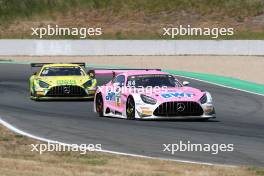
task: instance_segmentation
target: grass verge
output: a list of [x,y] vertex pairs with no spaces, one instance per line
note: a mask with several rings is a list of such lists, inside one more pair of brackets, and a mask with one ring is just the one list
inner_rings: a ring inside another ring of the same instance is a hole
[[264,4],[262,0],[217,0],[213,1],[209,0],[143,0],[125,0],[127,1],[119,0],[51,0],[22,0],[18,1],[14,0],[1,0],[0,13],[0,21],[6,21],[11,20],[17,18],[27,18],[31,17],[35,15],[45,15],[52,16],[52,13],[57,12],[65,13],[67,11],[73,8],[78,8],[92,10],[97,10],[102,9],[111,11],[116,14],[125,14],[128,12],[142,11],[145,13],[150,14],[175,11],[181,10],[197,12],[203,15],[207,15],[216,12],[226,16],[235,16],[238,18],[242,18],[257,15],[263,12]]
[[141,158],[115,155],[95,152],[84,155],[72,152],[65,152],[61,153],[57,152],[45,153],[41,155],[35,152],[31,152],[31,148],[30,144],[35,144],[40,142],[28,138],[11,132],[4,127],[0,125],[0,170],[1,176],[14,176],[18,175],[23,176],[37,175],[46,176],[57,176],[61,175],[66,176],[86,176],[101,175],[106,176],[110,175],[125,176],[172,176],[185,175],[207,176],[205,175],[216,176],[220,175],[223,176],[264,176],[264,170],[258,168],[236,167],[210,166],[195,164],[188,164],[176,162]]
[[[173,0],[80,0],[0,0],[0,38],[5,39],[10,39],[18,38],[22,39],[29,38],[38,38],[35,36],[31,36],[31,27],[45,27],[49,24],[55,26],[55,23],[61,27],[103,27],[103,35],[98,37],[92,36],[89,38],[97,39],[171,39],[162,35],[162,27],[175,26],[184,25],[182,26],[192,25],[192,27],[233,27],[235,30],[235,36],[222,36],[217,39],[264,39],[263,25],[264,7],[264,1],[262,0]],[[174,39],[208,39],[213,40],[210,36],[179,36]],[[45,39],[80,39],[80,36],[74,36],[46,36]]]

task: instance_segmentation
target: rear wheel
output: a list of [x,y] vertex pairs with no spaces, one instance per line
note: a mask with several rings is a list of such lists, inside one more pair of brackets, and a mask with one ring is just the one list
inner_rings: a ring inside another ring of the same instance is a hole
[[103,98],[101,94],[97,94],[96,97],[96,102],[95,100],[96,104],[96,111],[99,116],[102,117],[104,116],[104,109]]
[[135,103],[133,97],[129,96],[127,100],[126,107],[126,111],[127,119],[130,120],[134,120],[135,118]]

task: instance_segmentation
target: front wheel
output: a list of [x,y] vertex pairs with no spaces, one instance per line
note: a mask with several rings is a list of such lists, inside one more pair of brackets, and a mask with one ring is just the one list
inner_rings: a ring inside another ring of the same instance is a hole
[[95,100],[96,104],[96,111],[99,116],[99,117],[103,117],[104,115],[104,109],[103,98],[101,94],[97,94],[96,97],[96,102]]
[[127,119],[130,120],[134,120],[135,118],[135,103],[133,97],[129,96],[131,97],[128,97],[126,105],[126,111]]
[[38,95],[37,97],[35,90],[34,92],[30,91],[30,99],[33,100],[38,101],[39,99]]

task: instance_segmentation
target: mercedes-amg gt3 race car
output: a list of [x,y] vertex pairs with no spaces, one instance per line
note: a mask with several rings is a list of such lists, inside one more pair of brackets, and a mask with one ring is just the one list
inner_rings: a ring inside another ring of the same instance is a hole
[[[173,75],[157,70],[112,70],[113,75],[113,79],[105,85],[98,87],[95,95],[94,104],[94,111],[98,113],[99,116],[106,116],[130,119],[177,119],[196,118],[206,120],[211,118],[215,118],[215,110],[211,94],[209,92],[190,87],[186,81],[182,83]],[[107,75],[110,72],[106,70],[95,70],[95,74]]]
[[31,68],[37,67],[41,67],[40,71],[35,73],[31,76],[29,80],[30,90],[31,99],[37,100],[46,99],[89,99],[93,98],[96,90],[97,81],[95,79],[93,71],[86,73],[83,67],[85,67],[85,63],[60,64],[56,64],[52,63],[53,64],[43,63],[32,63]]

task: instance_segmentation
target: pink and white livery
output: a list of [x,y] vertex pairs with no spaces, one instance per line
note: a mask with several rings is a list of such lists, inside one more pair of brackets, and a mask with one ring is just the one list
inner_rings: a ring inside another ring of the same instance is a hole
[[215,109],[213,103],[211,93],[194,88],[188,86],[188,82],[181,83],[175,76],[158,70],[95,70],[95,75],[100,75],[113,74],[113,79],[109,82],[98,88],[95,94],[94,105],[94,110],[101,117],[106,116],[130,119],[183,119],[192,118],[205,119],[215,118]]

